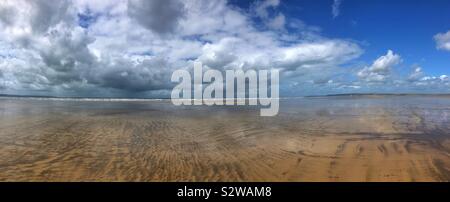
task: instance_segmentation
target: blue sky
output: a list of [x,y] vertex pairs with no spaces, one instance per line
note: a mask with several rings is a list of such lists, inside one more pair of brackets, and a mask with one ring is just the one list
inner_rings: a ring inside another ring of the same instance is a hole
[[[352,39],[364,44],[365,52],[360,59],[363,61],[370,61],[379,56],[385,53],[386,49],[391,49],[402,54],[405,62],[405,66],[416,64],[427,67],[427,73],[434,74],[448,74],[450,69],[450,55],[448,52],[437,50],[433,36],[437,33],[445,32],[450,30],[450,1],[442,0],[433,0],[429,1],[419,0],[342,0],[339,9],[339,16],[333,18],[332,9],[333,0],[283,0],[279,8],[288,18],[295,19],[299,19],[310,25],[320,27],[322,35],[333,38],[345,38]],[[241,1],[237,0],[230,3],[248,10],[255,1]]]
[[450,1],[440,0],[423,1],[415,0],[255,0],[251,1],[237,0],[208,1],[204,0],[155,0],[151,1],[137,0],[73,0],[49,1],[6,0],[0,2],[0,93],[64,96],[145,97],[167,97],[175,84],[170,82],[171,73],[178,69],[192,70],[193,62],[201,62],[208,68],[224,71],[228,69],[267,69],[276,68],[281,70],[281,96],[293,96],[344,93],[450,93],[450,22]]

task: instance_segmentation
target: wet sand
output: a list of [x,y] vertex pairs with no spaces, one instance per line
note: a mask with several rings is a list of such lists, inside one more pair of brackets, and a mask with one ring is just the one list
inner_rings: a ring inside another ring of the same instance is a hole
[[204,106],[176,107],[168,101],[66,101],[0,98],[0,181],[450,181],[450,98],[427,96],[384,96],[360,97],[338,97],[304,98],[281,100],[279,116],[273,117],[260,117],[258,107],[208,107]]

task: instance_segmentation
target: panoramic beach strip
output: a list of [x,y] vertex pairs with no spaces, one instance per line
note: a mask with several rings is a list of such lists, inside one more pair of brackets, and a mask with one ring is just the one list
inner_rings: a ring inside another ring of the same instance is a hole
[[293,181],[297,182],[336,181],[450,181],[450,97],[427,95],[366,95],[352,96],[338,96],[282,99],[279,116],[273,117],[260,117],[257,107],[215,106],[210,108],[202,106],[187,106],[180,108],[173,106],[169,100],[133,100],[95,101],[71,99],[52,100],[47,98],[35,99],[2,97],[0,101],[0,181],[234,181]]

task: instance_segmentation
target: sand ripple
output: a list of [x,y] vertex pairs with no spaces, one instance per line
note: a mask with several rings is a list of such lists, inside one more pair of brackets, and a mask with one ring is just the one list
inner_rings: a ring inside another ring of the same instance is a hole
[[405,103],[386,98],[379,100],[336,100],[318,101],[305,99],[281,103],[282,109],[278,117],[258,117],[259,110],[250,108],[240,109],[221,107],[206,108],[190,107],[175,108],[165,101],[146,103],[134,102],[130,103],[72,102],[24,100],[0,100],[0,177],[0,181],[450,181],[450,115],[449,100],[423,99]]

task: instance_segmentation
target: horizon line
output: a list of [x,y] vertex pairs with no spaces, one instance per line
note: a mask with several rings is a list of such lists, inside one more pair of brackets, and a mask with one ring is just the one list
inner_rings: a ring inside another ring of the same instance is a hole
[[[301,98],[310,98],[321,97],[358,96],[450,96],[450,93],[339,93],[337,94],[310,95],[298,96],[281,96],[278,98],[251,98],[247,97],[243,98],[212,98],[206,100],[215,100],[219,99],[226,100],[232,99],[236,100],[245,99],[278,99]],[[135,100],[139,101],[140,100],[170,100],[170,97],[150,98],[151,97],[146,98],[140,97],[101,97],[79,96],[52,96],[30,95],[8,94],[0,94],[0,98],[24,98],[47,99],[63,99],[68,100],[72,99],[77,100],[77,99],[96,100],[131,100],[129,101]],[[198,100],[193,98],[192,98],[186,100]],[[181,100],[185,100],[187,99],[179,98]]]

